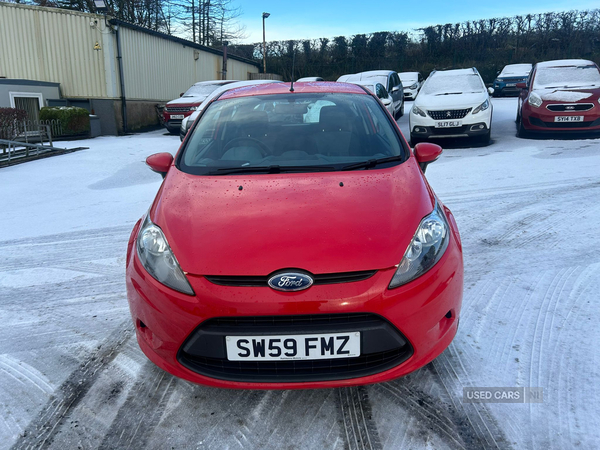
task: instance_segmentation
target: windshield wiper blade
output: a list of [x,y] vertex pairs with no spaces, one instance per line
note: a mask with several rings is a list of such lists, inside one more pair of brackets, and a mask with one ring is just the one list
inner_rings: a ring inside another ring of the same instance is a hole
[[269,166],[254,166],[242,167],[222,168],[210,173],[222,175],[238,173],[248,173],[261,172],[269,174],[288,172],[305,171],[309,172],[312,171],[316,172],[323,171],[333,171],[336,169],[332,166],[314,166],[310,165],[304,166],[289,166],[271,165]]
[[345,166],[340,169],[342,171],[346,171],[360,169],[367,169],[372,168],[380,164],[389,162],[398,161],[402,159],[402,154],[397,156],[387,157],[388,158],[373,159]]
[[462,92],[450,92],[446,93],[436,94],[436,96],[447,95],[456,95],[464,93]]

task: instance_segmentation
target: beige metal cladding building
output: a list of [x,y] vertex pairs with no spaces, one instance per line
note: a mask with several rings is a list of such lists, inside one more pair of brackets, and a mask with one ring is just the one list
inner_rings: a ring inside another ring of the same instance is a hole
[[[123,131],[123,111],[126,111],[127,129],[134,130],[158,123],[157,105],[178,97],[195,82],[223,78],[223,52],[188,41],[99,15],[58,9],[0,2],[0,77],[16,81],[29,81],[60,83],[61,100],[40,97],[40,106],[64,104],[86,107],[100,117],[103,134],[115,134]],[[259,64],[230,54],[227,59],[226,79],[247,80],[251,73],[259,73]],[[0,106],[4,106],[0,97]]]

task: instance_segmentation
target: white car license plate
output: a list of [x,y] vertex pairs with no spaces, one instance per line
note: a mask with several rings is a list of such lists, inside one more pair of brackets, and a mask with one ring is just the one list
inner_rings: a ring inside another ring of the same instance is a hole
[[459,127],[462,125],[462,121],[439,121],[435,123],[435,128],[446,128]]
[[584,120],[584,116],[555,116],[554,121],[555,122],[583,122]]
[[231,361],[262,361],[285,360],[308,360],[342,358],[348,358],[360,356],[360,332],[349,332],[345,333],[326,334],[261,336],[226,336],[227,359]]
[[173,119],[183,119],[184,117],[184,115],[171,115],[170,118]]
[[506,87],[515,87],[516,85],[516,83],[508,83],[507,82]]

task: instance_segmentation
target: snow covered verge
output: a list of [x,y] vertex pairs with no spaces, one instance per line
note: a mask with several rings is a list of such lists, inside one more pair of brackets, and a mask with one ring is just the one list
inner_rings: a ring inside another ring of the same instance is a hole
[[[158,132],[122,137],[102,137],[83,142],[88,150],[0,169],[0,250],[3,255],[0,276],[0,448],[262,448],[266,449],[293,448],[449,449],[464,448],[596,448],[600,433],[596,425],[600,417],[600,330],[595,321],[600,301],[600,241],[595,236],[600,220],[600,139],[526,140],[515,138],[516,99],[495,99],[491,146],[476,148],[450,148],[426,170],[429,181],[442,201],[453,210],[462,234],[465,256],[465,292],[458,336],[446,352],[426,368],[393,382],[365,387],[314,391],[226,391],[197,386],[174,378],[152,365],[140,352],[132,333],[124,286],[124,253],[131,226],[148,207],[162,180],[143,163],[146,156],[159,151],[177,152],[179,138]],[[463,387],[543,387],[544,396],[542,404],[463,403]],[[407,116],[399,121],[407,136]]]

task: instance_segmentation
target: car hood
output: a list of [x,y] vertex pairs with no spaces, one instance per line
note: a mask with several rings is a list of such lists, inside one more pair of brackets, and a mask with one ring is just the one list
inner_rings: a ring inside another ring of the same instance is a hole
[[390,169],[325,173],[228,176],[200,176],[183,173],[173,166],[169,172],[150,212],[152,221],[161,227],[184,272],[200,275],[267,275],[277,270],[289,268],[303,269],[315,274],[371,270],[393,267],[399,263],[422,218],[433,210],[434,199],[413,158]]
[[545,101],[550,101],[571,103],[584,102],[596,102],[600,96],[600,89],[597,88],[593,89],[578,89],[574,88],[562,89],[554,89],[535,89],[534,92],[540,96]]
[[476,107],[489,98],[488,93],[484,92],[463,94],[443,95],[424,95],[422,91],[421,91],[415,103],[419,108],[429,110],[464,109],[462,108]]
[[187,97],[181,97],[177,99],[172,100],[167,103],[167,106],[178,106],[199,105],[207,97],[205,96],[191,96]]

